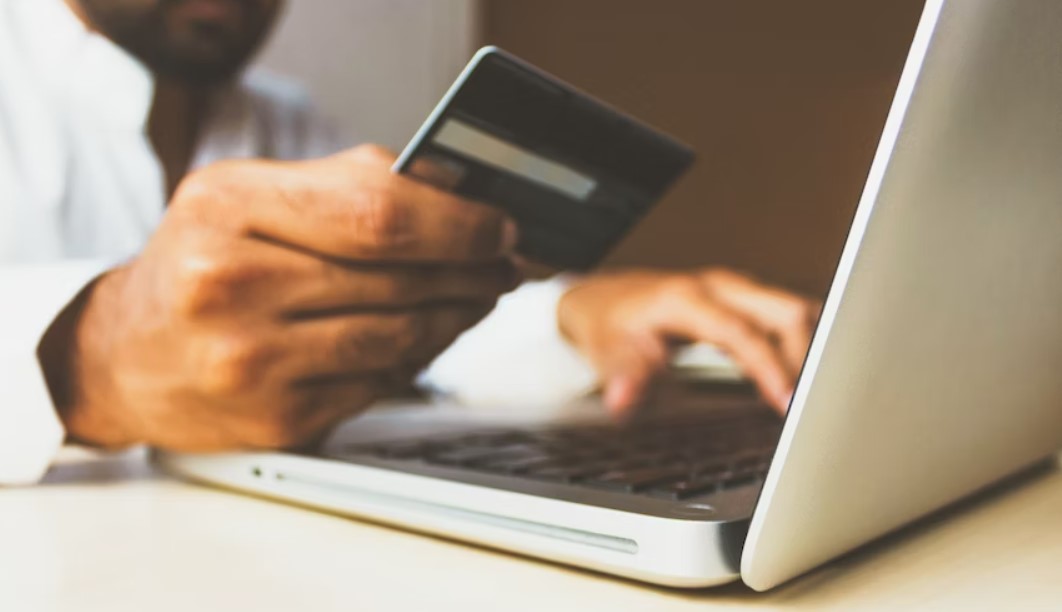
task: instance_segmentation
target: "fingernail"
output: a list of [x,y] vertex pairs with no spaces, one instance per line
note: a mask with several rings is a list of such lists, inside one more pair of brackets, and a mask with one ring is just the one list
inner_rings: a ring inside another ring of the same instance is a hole
[[514,251],[519,241],[519,230],[516,223],[511,220],[506,220],[502,229],[502,233],[501,250],[502,254],[508,254]]
[[780,406],[782,410],[787,411],[791,405],[794,395],[794,389],[782,394],[780,399],[782,400],[781,406]]
[[622,421],[629,417],[636,408],[641,400],[642,388],[635,379],[620,376],[611,380],[606,387],[604,400],[609,413],[616,419]]
[[627,393],[622,379],[614,379],[608,383],[605,390],[604,399],[605,404],[609,411],[614,414],[622,413],[625,407],[626,397]]

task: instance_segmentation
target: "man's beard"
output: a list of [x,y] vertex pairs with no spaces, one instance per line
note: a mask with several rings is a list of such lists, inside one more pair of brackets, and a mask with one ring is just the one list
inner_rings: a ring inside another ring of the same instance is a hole
[[276,4],[250,0],[227,0],[240,16],[238,20],[222,20],[181,16],[177,11],[189,0],[143,0],[135,1],[105,0],[78,0],[92,25],[117,44],[138,58],[159,76],[195,86],[210,86],[232,80],[250,59],[269,33],[277,13]]

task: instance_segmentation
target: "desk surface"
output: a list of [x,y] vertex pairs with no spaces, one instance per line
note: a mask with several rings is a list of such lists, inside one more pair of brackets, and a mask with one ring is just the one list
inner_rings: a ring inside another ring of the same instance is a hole
[[261,500],[179,482],[158,474],[136,453],[102,459],[71,448],[40,487],[0,490],[0,610],[79,610],[307,610],[651,610],[655,612],[753,609],[840,610],[1062,609],[1062,472],[1055,468],[987,494],[838,561],[769,594],[757,594],[740,585],[690,592],[656,588]]

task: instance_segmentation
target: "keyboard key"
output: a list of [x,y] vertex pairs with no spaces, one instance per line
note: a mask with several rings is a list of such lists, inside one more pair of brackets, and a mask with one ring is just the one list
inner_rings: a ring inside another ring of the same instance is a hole
[[494,449],[496,456],[492,461],[513,461],[521,459],[536,458],[546,457],[550,456],[549,452],[537,445],[524,443],[500,446]]
[[732,466],[736,471],[755,470],[763,463],[763,458],[759,456],[744,456],[732,462]]
[[555,458],[543,453],[543,454],[501,459],[495,459],[484,462],[478,466],[486,471],[517,474],[523,473],[538,468],[549,467],[558,465],[559,461]]
[[702,477],[707,476],[717,476],[727,472],[731,469],[727,464],[720,461],[716,458],[709,458],[709,459],[692,463],[690,473],[696,476]]
[[448,465],[464,466],[486,461],[498,454],[496,449],[488,448],[471,447],[467,448],[456,448],[430,454],[426,457],[426,461],[430,463]]
[[734,489],[747,486],[758,482],[760,479],[758,475],[750,472],[749,474],[735,475],[724,481],[721,486],[725,489]]
[[566,483],[576,482],[598,474],[608,469],[606,466],[584,464],[586,465],[556,465],[530,470],[526,472],[526,476],[540,480],[545,480]]
[[659,497],[676,500],[680,500],[708,493],[714,492],[718,487],[720,483],[719,478],[695,478],[687,480],[683,480],[653,487],[648,492],[650,496]]
[[392,459],[404,459],[419,458],[423,456],[431,447],[423,441],[406,442],[390,443],[378,446],[373,449],[373,454],[380,457]]
[[587,479],[587,484],[604,488],[633,492],[641,490],[658,483],[678,480],[688,476],[688,472],[684,469],[651,467],[639,469],[615,470]]

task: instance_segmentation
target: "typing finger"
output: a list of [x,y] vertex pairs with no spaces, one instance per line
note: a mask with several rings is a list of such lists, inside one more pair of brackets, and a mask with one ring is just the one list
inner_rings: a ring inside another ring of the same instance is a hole
[[779,288],[759,283],[748,277],[731,271],[714,270],[701,276],[710,296],[728,308],[751,320],[761,329],[776,336],[779,342],[789,370],[796,375],[801,367],[811,338],[813,322],[818,311],[809,300]]

